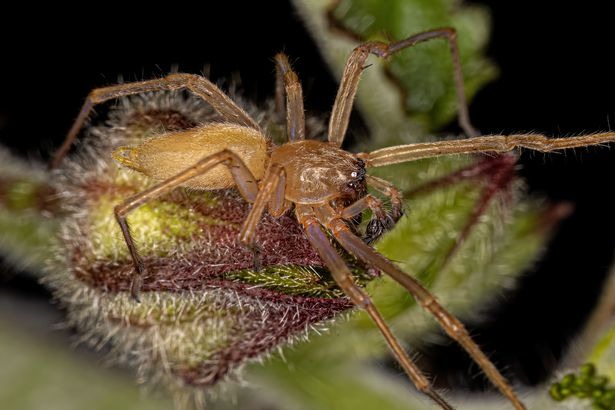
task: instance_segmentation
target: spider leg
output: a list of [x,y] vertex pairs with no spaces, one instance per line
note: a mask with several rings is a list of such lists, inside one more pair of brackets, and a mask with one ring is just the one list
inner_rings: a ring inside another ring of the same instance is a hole
[[392,215],[392,213],[387,213],[384,208],[381,200],[372,195],[368,194],[343,209],[341,216],[344,220],[349,220],[361,214],[369,208],[372,212],[372,217],[368,223],[366,229],[363,239],[366,243],[371,244],[385,232],[393,228],[399,218],[395,219]]
[[385,196],[390,198],[392,207],[388,212],[384,208],[381,200],[371,195],[366,195],[343,209],[342,214],[343,219],[348,220],[353,218],[369,208],[372,212],[372,217],[368,224],[363,238],[366,243],[370,244],[374,242],[385,233],[393,228],[397,222],[403,215],[403,211],[402,194],[389,182],[377,177],[367,175],[366,178],[367,185],[373,188]]
[[444,38],[448,41],[453,63],[455,87],[457,96],[459,124],[466,134],[470,136],[478,134],[471,124],[465,96],[463,79],[455,29],[449,27],[422,32],[400,41],[392,43],[386,43],[377,41],[364,43],[355,48],[346,63],[332,112],[329,124],[329,141],[337,146],[341,146],[349,123],[349,119],[361,74],[364,68],[366,60],[370,54],[385,58],[401,50],[435,38]]
[[292,69],[286,55],[282,53],[278,53],[275,57],[276,65],[276,96],[275,101],[278,112],[283,111],[283,95],[285,90],[286,96],[287,133],[289,141],[297,141],[305,139],[305,119],[302,89],[301,84],[296,74]]
[[394,226],[404,214],[402,198],[404,198],[397,188],[387,181],[383,179],[368,175],[366,177],[368,186],[373,188],[382,194],[390,198],[392,207],[388,213],[386,213],[386,220],[371,220],[366,229],[366,238],[364,238],[366,243],[371,244],[377,240],[385,233],[394,227]]
[[254,240],[256,233],[256,228],[259,222],[267,204],[274,198],[282,181],[285,181],[283,168],[275,165],[271,165],[262,181],[260,190],[247,217],[242,226],[239,236],[240,241],[249,246],[254,246]]
[[252,208],[242,226],[239,236],[239,240],[249,249],[253,252],[253,264],[254,270],[259,271],[261,266],[261,260],[262,250],[255,242],[256,229],[264,211],[266,204],[269,203],[271,209],[271,203],[274,202],[282,184],[285,183],[285,175],[283,169],[278,166],[272,165],[268,170],[264,176],[260,190],[254,201]]
[[168,90],[175,90],[186,88],[210,104],[218,114],[222,116],[224,120],[254,128],[259,129],[258,124],[241,108],[209,80],[197,75],[181,73],[169,75],[163,78],[117,85],[95,89],[90,92],[85,101],[77,118],[73,124],[60,148],[56,152],[50,164],[50,168],[56,168],[67,153],[95,105],[102,103],[111,99],[153,91]]
[[285,199],[286,179],[286,173],[282,167],[279,172],[279,180],[277,186],[273,192],[269,201],[268,208],[270,215],[276,218],[281,216],[289,210],[293,203]]
[[342,218],[347,219],[351,219],[366,210],[369,209],[376,214],[380,216],[384,217],[384,211],[381,200],[373,196],[374,195],[367,194],[350,205],[344,208],[342,212]]
[[443,409],[452,410],[452,406],[445,401],[433,388],[425,376],[407,354],[382,317],[365,291],[355,284],[349,269],[342,258],[331,244],[322,230],[318,221],[305,207],[297,206],[297,213],[309,240],[330,270],[333,277],[337,284],[352,301],[356,305],[367,312],[383,335],[393,353],[404,370],[417,389],[429,397]]
[[434,316],[446,333],[461,345],[481,368],[487,376],[503,395],[509,399],[516,409],[526,409],[506,380],[473,340],[461,322],[441,306],[430,292],[421,285],[417,280],[400,270],[396,265],[367,245],[359,238],[352,233],[344,221],[331,213],[327,217],[328,222],[325,226],[330,230],[338,242],[350,253],[359,259],[371,265],[392,277],[412,294],[420,305]]
[[357,156],[365,161],[367,167],[376,167],[421,159],[446,155],[488,152],[507,152],[517,148],[526,148],[542,152],[547,152],[572,148],[615,142],[615,132],[606,132],[574,137],[560,138],[551,138],[538,134],[519,134],[506,136],[500,135],[486,136],[455,140],[420,143],[396,146],[379,149],[368,153],[357,154]]
[[257,199],[258,187],[256,180],[241,158],[231,151],[224,150],[217,153],[207,156],[178,174],[143,191],[129,198],[114,208],[115,217],[120,227],[133,261],[136,273],[131,284],[131,294],[137,301],[145,269],[143,261],[137,251],[127,220],[127,214],[145,203],[169,192],[192,178],[202,174],[220,164],[225,164],[229,169],[242,196],[249,202],[253,202]]

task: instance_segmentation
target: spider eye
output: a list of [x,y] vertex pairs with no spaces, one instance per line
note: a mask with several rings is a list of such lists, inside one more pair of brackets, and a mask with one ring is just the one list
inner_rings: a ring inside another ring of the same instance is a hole
[[353,178],[356,178],[358,175],[359,174],[355,171],[354,170],[351,174],[352,179]]

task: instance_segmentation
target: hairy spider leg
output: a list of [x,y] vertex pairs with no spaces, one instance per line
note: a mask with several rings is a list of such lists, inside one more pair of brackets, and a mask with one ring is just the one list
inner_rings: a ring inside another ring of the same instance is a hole
[[283,170],[279,165],[272,164],[266,173],[261,183],[261,187],[255,200],[249,202],[254,202],[251,210],[243,224],[239,236],[239,240],[243,243],[251,247],[255,246],[254,241],[256,233],[256,228],[268,203],[270,204],[270,208],[279,208],[278,203],[279,199],[276,195],[284,174]]
[[381,178],[376,177],[371,175],[366,175],[366,180],[368,185],[376,190],[382,194],[390,198],[392,207],[391,213],[400,217],[403,213],[403,205],[402,201],[403,197],[399,190],[395,186],[389,182]]
[[391,350],[406,373],[417,389],[429,397],[442,408],[446,410],[453,410],[452,406],[433,389],[429,381],[408,355],[390,329],[375,306],[367,293],[354,282],[350,271],[343,259],[337,252],[321,228],[321,224],[313,214],[309,206],[297,205],[296,211],[299,220],[304,228],[308,239],[323,260],[338,285],[356,306],[366,311],[383,335]]
[[398,163],[453,154],[463,154],[493,152],[507,152],[517,148],[526,148],[541,152],[549,152],[558,150],[604,144],[610,142],[615,142],[615,131],[574,137],[558,138],[549,138],[540,134],[516,134],[507,136],[501,135],[494,135],[455,140],[448,140],[402,145],[384,148],[367,153],[356,154],[366,162],[366,167],[378,167]]
[[276,95],[275,100],[277,112],[282,112],[283,108],[283,95],[285,90],[286,97],[287,137],[291,142],[305,140],[305,119],[303,98],[302,87],[297,75],[292,69],[286,55],[282,53],[278,53],[275,57],[276,67]]
[[395,186],[386,180],[372,176],[366,174],[366,181],[368,186],[374,189],[390,199],[391,203],[391,208],[387,213],[385,210],[383,218],[378,218],[377,216],[368,222],[363,240],[367,243],[371,244],[378,240],[383,234],[392,229],[399,220],[404,214],[403,204],[402,200],[403,196]]
[[275,218],[277,218],[281,216],[289,210],[293,203],[285,199],[286,179],[286,174],[283,168],[280,168],[279,173],[279,180],[276,188],[274,192],[272,193],[268,208],[269,214]]
[[480,367],[491,381],[501,392],[504,396],[508,398],[516,409],[526,409],[506,380],[473,340],[461,322],[439,304],[433,295],[414,278],[405,273],[389,260],[366,244],[360,238],[353,234],[344,220],[330,207],[323,206],[318,209],[317,216],[320,223],[328,229],[343,248],[360,260],[380,270],[391,277],[409,291],[423,308],[433,315],[440,325],[449,336],[459,343]]
[[241,108],[215,85],[203,77],[192,74],[179,73],[169,75],[163,78],[99,88],[92,90],[87,97],[76,120],[73,124],[60,148],[56,151],[49,167],[53,169],[57,167],[69,150],[95,105],[102,103],[111,99],[153,91],[187,89],[210,104],[217,113],[226,121],[243,125],[260,130],[259,125]]
[[345,136],[360,78],[367,59],[370,54],[385,58],[401,50],[432,39],[444,38],[448,41],[452,59],[455,87],[457,98],[459,123],[461,127],[468,136],[479,135],[471,124],[464,89],[464,84],[458,47],[456,29],[448,27],[422,32],[397,42],[389,43],[377,41],[364,43],[355,48],[347,60],[330,118],[328,133],[329,141],[337,146],[341,146]]
[[370,194],[367,194],[350,205],[344,208],[342,212],[342,217],[345,219],[351,219],[356,216],[364,212],[365,210],[369,209],[376,215],[381,218],[384,217],[385,212],[381,200],[377,198]]
[[367,194],[350,205],[344,208],[342,214],[345,219],[358,223],[362,220],[354,218],[361,216],[364,211],[369,209],[372,215],[364,234],[362,236],[364,241],[368,244],[372,242],[383,233],[389,230],[394,226],[395,222],[391,216],[386,211],[381,200],[371,194]]
[[386,232],[392,229],[399,218],[394,218],[391,212],[386,211],[381,200],[370,194],[367,194],[350,205],[344,208],[341,214],[343,219],[350,220],[361,214],[368,209],[372,211],[372,216],[363,235],[363,239],[366,243],[371,244]]
[[[113,212],[120,227],[134,264],[135,272],[131,285],[131,294],[137,301],[145,270],[143,261],[138,252],[130,231],[127,220],[127,214],[142,205],[169,192],[192,178],[202,174],[220,164],[226,165],[233,176],[240,194],[249,202],[255,202],[258,198],[259,189],[255,178],[239,156],[229,150],[225,150],[209,155],[183,171],[170,178],[134,195],[115,207]],[[246,220],[241,231],[248,229]]]

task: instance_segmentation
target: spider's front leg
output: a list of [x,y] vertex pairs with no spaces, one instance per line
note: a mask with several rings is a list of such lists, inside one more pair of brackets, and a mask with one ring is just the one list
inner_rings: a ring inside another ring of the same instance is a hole
[[453,63],[454,78],[457,97],[459,125],[469,137],[478,134],[470,122],[469,113],[465,96],[464,85],[458,46],[456,29],[449,27],[422,32],[397,42],[387,43],[376,41],[363,43],[355,48],[346,63],[332,111],[328,129],[329,141],[337,146],[341,146],[348,126],[354,100],[362,72],[365,67],[365,62],[371,53],[384,59],[404,49],[432,39],[443,38],[448,41]]
[[323,206],[318,208],[318,217],[320,222],[329,229],[340,245],[347,251],[358,259],[378,269],[391,277],[409,291],[423,308],[432,314],[446,333],[460,344],[480,367],[495,386],[500,390],[503,395],[509,399],[516,409],[521,410],[525,408],[511,387],[495,366],[473,340],[461,322],[439,304],[433,295],[416,280],[398,268],[395,264],[366,244],[360,238],[353,234],[343,218],[344,214],[336,213],[331,207]]
[[392,229],[399,220],[404,215],[403,202],[402,203],[403,197],[397,188],[387,181],[383,179],[368,175],[366,177],[367,185],[389,198],[391,202],[391,209],[385,213],[385,218],[376,218],[369,222],[366,229],[366,243],[371,244],[380,238],[383,234]]
[[368,223],[364,233],[363,238],[366,243],[371,244],[387,231],[393,228],[397,221],[390,214],[385,211],[381,200],[369,194],[368,194],[358,200],[343,210],[342,217],[347,220],[352,219],[360,215],[365,211],[369,209],[372,213],[372,217]]
[[297,205],[296,211],[298,219],[304,228],[308,239],[314,247],[330,271],[337,284],[352,301],[357,306],[367,312],[383,335],[395,357],[417,389],[430,398],[444,410],[453,410],[452,406],[434,390],[428,380],[408,355],[390,329],[366,292],[355,283],[351,273],[344,260],[337,252],[321,228],[321,224],[308,206]]
[[560,138],[549,138],[540,134],[494,135],[455,140],[450,140],[402,145],[384,148],[367,153],[357,154],[365,162],[367,168],[384,166],[399,163],[413,161],[420,159],[449,155],[493,152],[498,153],[511,151],[516,148],[525,148],[541,152],[547,152],[615,142],[615,132],[605,132],[574,137]]
[[[192,166],[160,183],[129,198],[114,208],[115,217],[120,227],[134,264],[135,272],[131,285],[131,295],[138,300],[138,296],[142,283],[145,270],[145,266],[133,240],[127,220],[127,214],[144,204],[167,193],[191,179],[207,172],[219,164],[227,165],[240,193],[248,202],[254,202],[258,200],[259,189],[255,178],[241,158],[231,151],[226,149],[217,153],[207,156]],[[249,216],[243,228],[250,227],[254,218]],[[255,207],[252,208],[251,216],[255,212]]]
[[361,214],[368,209],[372,211],[372,216],[370,220],[367,224],[363,238],[366,243],[370,244],[376,241],[385,233],[393,228],[398,221],[403,215],[403,210],[402,195],[393,185],[382,179],[371,176],[366,176],[367,185],[373,188],[390,199],[391,203],[391,209],[386,211],[381,200],[369,194],[364,196],[341,211],[341,217],[345,220],[349,220]]
[[96,105],[112,99],[154,91],[187,89],[210,104],[217,113],[226,121],[243,125],[260,130],[258,125],[251,117],[216,86],[208,80],[200,76],[192,74],[179,73],[169,75],[163,78],[123,84],[95,89],[91,91],[85,101],[77,118],[73,124],[60,148],[56,152],[50,164],[50,168],[56,168],[60,163],[69,150],[92,110]]

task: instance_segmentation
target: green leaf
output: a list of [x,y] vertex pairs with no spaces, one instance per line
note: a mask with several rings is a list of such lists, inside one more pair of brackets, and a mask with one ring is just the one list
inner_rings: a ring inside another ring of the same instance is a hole
[[615,306],[615,270],[613,268],[603,284],[601,296],[585,324],[584,328],[580,334],[571,344],[568,352],[560,367],[544,390],[548,389],[548,394],[540,398],[545,408],[612,409],[615,405],[615,318],[613,314]]
[[[413,0],[392,0],[383,8],[381,2],[366,0],[348,0],[338,1],[322,0],[304,1],[294,0],[296,5],[336,77],[340,78],[345,62],[353,48],[361,41],[374,40],[399,40],[426,30],[448,26],[456,27],[457,31],[467,98],[471,98],[482,87],[498,75],[497,67],[483,55],[488,40],[490,21],[488,12],[483,8],[450,0],[429,1]],[[453,80],[452,61],[447,43],[443,40],[433,40],[402,51],[384,61],[373,56],[367,61],[370,65],[363,73],[357,96],[356,106],[370,129],[369,141],[363,141],[363,145],[374,147],[424,140],[428,132],[436,130],[453,119],[457,110]]]
[[86,408],[92,410],[106,410],[112,408],[119,408],[127,410],[155,410],[170,409],[171,403],[167,398],[146,398],[135,386],[131,378],[120,372],[102,368],[70,350],[53,337],[36,338],[17,329],[14,324],[0,317],[0,347],[3,359],[0,368],[0,398],[3,408],[14,410],[50,409],[77,410]]
[[[387,2],[386,7],[382,7],[382,2],[374,0],[342,0],[332,10],[332,20],[338,24],[339,28],[364,41],[377,39],[387,41],[404,39],[411,35],[436,28],[453,27],[457,30],[459,46],[467,96],[470,100],[476,92],[497,75],[497,70],[494,64],[483,56],[489,34],[490,21],[488,11],[478,6],[460,6],[458,0],[416,1],[396,0]],[[395,54],[385,65],[385,69],[392,77],[401,98],[400,101],[412,120],[427,125],[429,130],[435,130],[453,119],[457,111],[454,85],[452,60],[448,45],[445,40],[427,42]],[[368,111],[363,115],[370,115]]]

